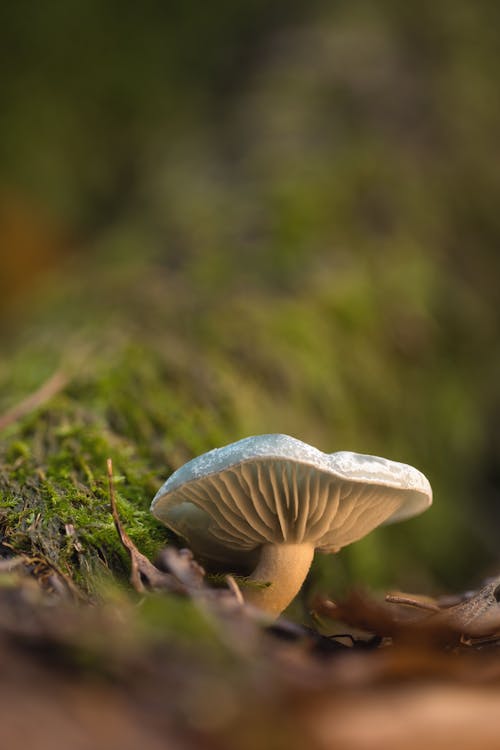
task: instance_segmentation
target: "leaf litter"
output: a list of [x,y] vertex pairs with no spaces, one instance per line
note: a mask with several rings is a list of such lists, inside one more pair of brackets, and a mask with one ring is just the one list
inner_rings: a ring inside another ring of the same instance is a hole
[[108,462],[109,499],[116,531],[130,559],[132,594],[122,589],[105,589],[97,601],[78,600],[60,571],[38,577],[36,562],[22,555],[10,556],[7,548],[0,560],[0,638],[2,738],[11,750],[35,744],[39,747],[182,749],[319,748],[441,748],[498,747],[497,721],[500,692],[500,607],[497,600],[500,578],[491,579],[478,591],[450,601],[390,592],[384,602],[364,592],[352,592],[341,602],[318,598],[310,611],[315,627],[299,624],[282,617],[275,621],[245,603],[237,580],[228,576],[223,587],[214,588],[190,551],[167,546],[152,563],[128,536],[120,519],[114,494],[112,464]]

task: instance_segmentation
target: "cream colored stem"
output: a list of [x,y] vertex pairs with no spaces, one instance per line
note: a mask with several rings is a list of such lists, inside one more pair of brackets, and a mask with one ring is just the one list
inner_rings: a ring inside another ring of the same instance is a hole
[[245,601],[277,617],[288,605],[299,591],[310,568],[314,553],[314,546],[310,544],[266,544],[261,547],[261,556],[257,566],[249,578],[259,582],[270,582],[269,586],[261,588],[247,587],[243,592]]

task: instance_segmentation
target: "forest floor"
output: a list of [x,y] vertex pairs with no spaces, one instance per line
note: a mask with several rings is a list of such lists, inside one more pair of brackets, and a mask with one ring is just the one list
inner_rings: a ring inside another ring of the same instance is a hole
[[27,747],[93,749],[215,748],[244,750],[256,748],[385,748],[498,748],[497,726],[500,674],[497,639],[470,638],[426,611],[415,620],[367,596],[353,595],[340,607],[324,600],[316,602],[317,629],[306,628],[284,619],[271,624],[263,615],[242,604],[235,586],[214,589],[204,583],[202,571],[188,555],[167,547],[160,570],[139,565],[141,594],[114,587],[102,591],[97,602],[80,600],[68,582],[53,572],[49,578],[38,578],[35,562],[21,557],[3,559],[0,586],[0,700],[3,744],[13,750]]

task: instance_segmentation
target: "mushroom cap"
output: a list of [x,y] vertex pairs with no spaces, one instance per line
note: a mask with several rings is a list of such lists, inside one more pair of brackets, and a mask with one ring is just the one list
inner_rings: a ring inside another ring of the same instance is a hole
[[212,559],[227,562],[253,563],[256,551],[262,544],[294,544],[309,543],[324,552],[333,552],[361,538],[379,525],[403,520],[423,512],[432,502],[432,490],[427,478],[419,471],[411,466],[383,458],[344,451],[328,454],[290,436],[279,434],[269,434],[250,437],[206,453],[188,462],[173,473],[156,494],[151,506],[153,515],[188,541],[196,552]]

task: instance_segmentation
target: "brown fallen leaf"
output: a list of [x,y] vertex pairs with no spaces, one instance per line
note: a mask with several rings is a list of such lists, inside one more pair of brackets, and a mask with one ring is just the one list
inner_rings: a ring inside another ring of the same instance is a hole
[[315,602],[315,612],[331,620],[340,621],[383,638],[390,638],[395,642],[433,644],[440,647],[450,647],[458,645],[478,646],[500,642],[500,606],[499,602],[500,576],[487,582],[479,591],[450,606],[442,606],[439,602],[428,597],[403,593],[388,593],[383,603],[361,592],[352,592],[344,601],[334,602],[324,599]]
[[433,600],[428,598],[406,594],[387,594],[385,598],[386,602],[410,607],[430,614],[426,622],[433,627],[447,625],[461,634],[461,642],[470,645],[479,645],[483,643],[493,643],[500,640],[500,575],[486,582],[478,591],[459,598],[458,602],[450,605],[441,603],[440,600]]
[[386,602],[381,602],[366,594],[358,591],[352,591],[344,601],[334,602],[324,599],[317,599],[314,604],[314,612],[321,616],[336,622],[340,621],[349,626],[386,639],[390,638],[394,642],[418,645],[430,644],[437,647],[444,647],[459,644],[462,634],[450,621],[433,619],[434,612],[428,610],[408,613],[407,608],[398,608]]

